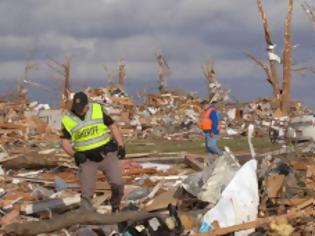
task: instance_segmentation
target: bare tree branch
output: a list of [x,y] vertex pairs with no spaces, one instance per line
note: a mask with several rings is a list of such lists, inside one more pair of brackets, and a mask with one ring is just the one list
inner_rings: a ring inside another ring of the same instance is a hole
[[309,19],[315,28],[315,11],[314,7],[309,4],[310,3],[304,2],[305,3],[301,4],[302,7],[309,18]]
[[56,64],[57,66],[62,67],[63,67],[63,64],[61,64],[57,61],[54,59],[50,57],[47,57],[48,59],[49,60]]
[[48,62],[47,64],[49,68],[50,68],[59,74],[63,76],[64,76],[64,71],[60,70],[60,69],[55,67],[51,64]]
[[48,57],[48,59],[51,63],[48,62],[47,65],[53,70],[59,74],[63,76],[64,80],[64,89],[63,93],[62,106],[67,106],[69,105],[70,97],[70,60],[72,60],[68,57],[65,58],[65,62],[62,64],[56,61],[55,59]]
[[267,16],[265,13],[264,9],[263,8],[262,2],[261,0],[257,0],[257,4],[259,11],[260,12],[263,24],[264,32],[267,45],[273,45],[272,40],[271,31],[270,33],[269,26]]
[[292,71],[296,72],[302,76],[306,75],[305,74],[305,71],[308,71],[314,74],[315,74],[315,66],[303,65],[305,66],[300,66],[293,68],[292,67]]
[[262,68],[265,72],[267,76],[267,78],[266,78],[269,83],[273,86],[273,83],[271,79],[271,73],[269,67],[261,60],[256,58],[256,57],[249,53],[245,53],[247,57],[249,57],[251,59]]

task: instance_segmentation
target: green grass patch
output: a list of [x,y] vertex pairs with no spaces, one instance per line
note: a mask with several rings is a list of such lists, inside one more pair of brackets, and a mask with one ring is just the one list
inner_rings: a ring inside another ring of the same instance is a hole
[[[158,152],[188,152],[198,154],[204,154],[206,153],[203,140],[195,141],[176,141],[154,140],[146,141],[140,140],[142,141],[135,141],[126,145],[127,153]],[[226,145],[235,153],[249,153],[249,149],[247,139],[246,137],[235,137],[230,139],[219,139],[219,147],[223,149]],[[261,153],[277,149],[279,148],[279,145],[275,145],[270,142],[269,139],[264,137],[262,138],[253,138],[253,144],[257,153]]]

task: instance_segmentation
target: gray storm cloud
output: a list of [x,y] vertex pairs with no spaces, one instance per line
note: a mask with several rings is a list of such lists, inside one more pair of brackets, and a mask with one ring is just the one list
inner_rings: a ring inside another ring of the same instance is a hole
[[[35,79],[52,77],[54,72],[47,70],[47,57],[52,57],[61,62],[66,55],[72,58],[72,74],[74,79],[85,80],[103,80],[106,75],[102,65],[106,64],[113,68],[122,57],[127,63],[129,84],[137,81],[150,80],[154,83],[157,77],[157,67],[155,63],[154,53],[158,48],[164,53],[173,72],[170,79],[173,84],[177,83],[184,87],[193,81],[200,81],[199,85],[203,83],[203,77],[200,65],[210,57],[214,59],[217,70],[217,75],[224,85],[233,89],[233,93],[243,98],[250,98],[258,94],[253,91],[259,85],[259,95],[270,94],[270,86],[264,82],[265,76],[261,69],[244,56],[244,52],[251,52],[260,58],[266,58],[265,46],[260,18],[255,1],[251,0],[180,0],[169,1],[163,0],[136,0],[132,1],[122,0],[96,0],[92,1],[74,0],[33,0],[23,1],[1,0],[0,5],[0,79],[16,79],[22,76],[24,63],[31,58],[39,64],[40,68],[31,75]],[[315,31],[300,6],[303,1],[295,1],[295,7],[293,23],[293,43],[301,45],[294,49],[294,62],[314,64],[313,41]],[[281,56],[281,47],[283,40],[283,28],[287,5],[286,1],[265,0],[264,5],[269,18],[274,40],[278,46],[277,51]],[[311,85],[315,85],[310,74],[303,78],[295,79],[296,88],[308,90]],[[312,100],[307,92],[298,99]]]

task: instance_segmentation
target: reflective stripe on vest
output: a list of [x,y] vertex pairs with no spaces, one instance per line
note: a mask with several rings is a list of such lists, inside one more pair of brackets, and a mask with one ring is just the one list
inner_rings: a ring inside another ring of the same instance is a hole
[[70,112],[66,112],[63,117],[62,122],[66,130],[70,133],[73,146],[74,150],[79,151],[84,151],[91,150],[106,144],[110,141],[110,136],[108,127],[104,124],[103,119],[103,111],[101,105],[96,103],[91,103],[93,104],[89,104],[89,109],[85,116],[83,121],[77,116]]
[[212,120],[210,119],[210,115],[213,110],[212,108],[209,108],[203,112],[200,117],[200,124],[199,122],[200,128],[204,131],[211,130],[212,128]]

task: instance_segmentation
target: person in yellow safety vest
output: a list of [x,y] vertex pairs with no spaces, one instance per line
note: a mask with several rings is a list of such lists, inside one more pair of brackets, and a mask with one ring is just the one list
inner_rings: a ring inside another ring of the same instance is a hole
[[210,155],[216,155],[221,156],[223,153],[220,149],[217,144],[217,140],[220,133],[219,114],[219,113],[216,109],[215,105],[215,101],[210,104],[207,100],[203,100],[201,104],[203,110],[200,116],[200,120],[199,122],[201,130],[204,132],[205,138],[205,144],[207,152]]
[[112,193],[110,203],[112,207],[112,211],[115,212],[119,210],[124,191],[124,186],[121,169],[119,163],[119,159],[124,159],[126,154],[124,146],[123,139],[118,127],[110,116],[104,112],[101,104],[95,103],[89,103],[87,95],[83,92],[79,92],[74,95],[71,111],[66,111],[62,118],[62,127],[61,144],[66,153],[74,157],[75,164],[80,168],[78,173],[81,192],[81,203],[80,210],[85,211],[95,211],[91,201],[95,192],[97,179],[96,175],[98,170],[102,171],[110,184]]

